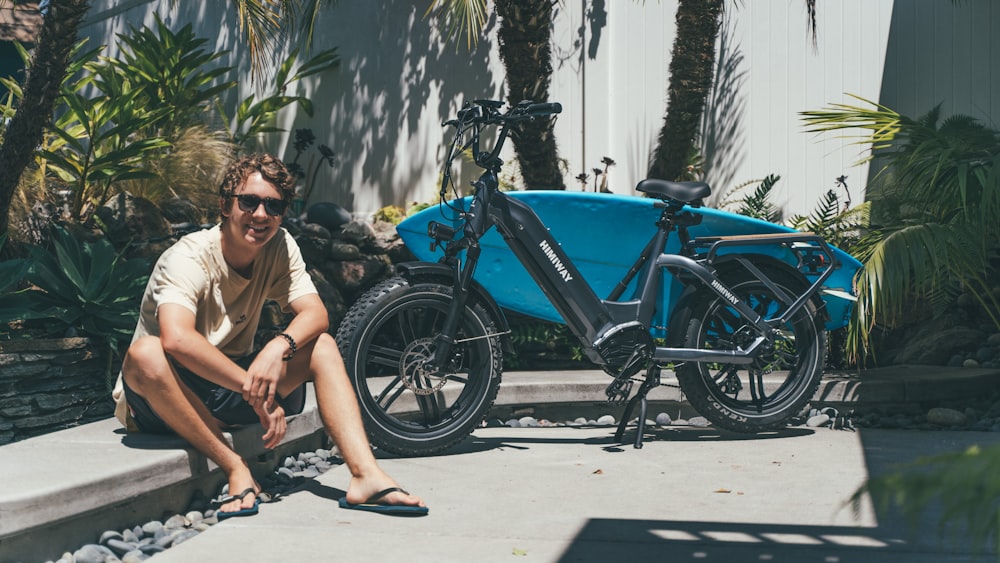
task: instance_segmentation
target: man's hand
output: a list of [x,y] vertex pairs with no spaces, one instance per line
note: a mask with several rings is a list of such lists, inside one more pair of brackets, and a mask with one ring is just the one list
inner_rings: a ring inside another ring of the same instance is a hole
[[287,423],[284,410],[278,403],[271,403],[270,407],[263,406],[255,408],[265,432],[262,439],[266,448],[273,449],[278,446],[284,437],[287,430]]
[[[273,405],[279,380],[284,377],[287,364],[281,360],[284,353],[281,346],[270,343],[264,347],[247,370],[247,376],[242,389],[243,398],[256,410],[260,407]],[[276,340],[272,343],[280,342]]]

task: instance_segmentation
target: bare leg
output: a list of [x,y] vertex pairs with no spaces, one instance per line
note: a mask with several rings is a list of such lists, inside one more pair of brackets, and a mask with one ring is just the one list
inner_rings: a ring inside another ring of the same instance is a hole
[[[290,363],[285,386],[279,386],[279,394],[286,395],[304,380],[303,375],[311,375],[314,382],[319,412],[325,428],[336,444],[352,476],[347,492],[347,501],[351,503],[362,503],[378,492],[399,485],[378,466],[365,433],[358,404],[337,345],[329,334],[323,333],[313,344],[300,351]],[[380,501],[386,504],[425,506],[424,502],[418,497],[394,491]]]
[[[166,424],[199,451],[218,465],[227,476],[230,494],[238,494],[251,486],[256,492],[260,490],[244,460],[229,445],[219,428],[218,423],[205,406],[189,388],[181,382],[169,362],[157,337],[147,336],[136,341],[129,349],[123,361],[122,374],[130,388],[143,397]],[[219,511],[232,512],[253,506],[256,494],[246,495],[242,501],[234,501],[220,507]]]

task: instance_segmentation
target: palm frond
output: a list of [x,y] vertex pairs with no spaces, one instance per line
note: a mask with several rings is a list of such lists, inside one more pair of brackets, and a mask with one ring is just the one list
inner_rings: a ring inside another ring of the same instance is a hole
[[[976,280],[987,267],[986,246],[979,244],[969,244],[969,240],[978,240],[976,226],[930,223],[910,225],[891,232],[873,247],[856,280],[858,298],[848,344],[848,353],[855,360],[864,359],[871,350],[870,332],[877,321],[891,326],[919,301],[939,297],[948,286],[961,285],[972,288],[979,285]],[[997,319],[997,312],[995,308],[990,314]]]
[[463,34],[466,36],[466,46],[469,50],[478,43],[480,33],[485,26],[488,12],[486,0],[433,0],[425,13],[425,17],[435,14],[444,19],[446,28],[445,37],[450,41]]

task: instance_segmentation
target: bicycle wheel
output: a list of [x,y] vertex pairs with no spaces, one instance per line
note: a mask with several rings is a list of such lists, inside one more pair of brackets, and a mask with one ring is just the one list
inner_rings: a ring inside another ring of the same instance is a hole
[[[825,354],[825,333],[817,318],[815,306],[811,301],[786,323],[778,328],[775,343],[751,364],[700,363],[688,362],[677,368],[677,377],[681,388],[694,408],[718,427],[741,433],[754,433],[782,427],[788,418],[798,413],[813,396],[821,380]],[[706,290],[690,309],[684,346],[690,348],[732,350],[745,347],[757,336],[757,331],[738,315],[727,301]],[[722,280],[737,295],[765,319],[777,319],[788,307],[765,284],[745,272],[731,274]],[[766,275],[789,296],[798,297],[806,287],[802,281],[783,271],[764,269]]]
[[495,400],[501,380],[502,352],[494,321],[484,309],[470,299],[461,318],[451,353],[442,372],[432,372],[424,367],[435,349],[434,338],[441,330],[452,300],[452,287],[436,283],[410,284],[405,278],[395,277],[372,288],[351,308],[337,332],[337,340],[358,399],[366,429],[372,443],[383,450],[403,456],[418,456],[438,453],[461,441],[481,423]]

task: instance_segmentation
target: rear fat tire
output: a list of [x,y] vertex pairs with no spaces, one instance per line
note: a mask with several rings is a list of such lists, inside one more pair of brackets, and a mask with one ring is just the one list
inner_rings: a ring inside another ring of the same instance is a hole
[[[821,381],[825,358],[826,336],[813,303],[809,302],[783,329],[783,336],[776,345],[777,352],[769,355],[765,353],[757,364],[745,365],[686,362],[677,369],[678,383],[693,407],[718,427],[740,433],[753,433],[783,428],[789,418],[799,413],[813,397]],[[733,333],[746,323],[715,293],[707,290],[692,304],[684,342],[686,348],[733,349]],[[766,319],[775,318],[786,308],[763,283],[744,271],[728,275],[723,281],[737,296],[746,301]],[[800,295],[806,286],[799,280],[784,272],[765,270],[765,274],[792,297]],[[777,387],[767,390],[755,401],[750,389],[760,381],[758,376],[750,377],[750,368],[772,370],[769,383],[773,386],[778,379]]]
[[349,310],[337,333],[337,341],[359,401],[363,420],[372,444],[385,451],[404,456],[420,456],[438,453],[460,442],[481,424],[496,398],[500,385],[502,369],[501,344],[494,321],[484,308],[470,298],[460,321],[456,342],[444,377],[420,372],[421,361],[433,350],[433,338],[439,333],[452,300],[452,287],[438,283],[412,283],[401,277],[394,277],[370,289]]

